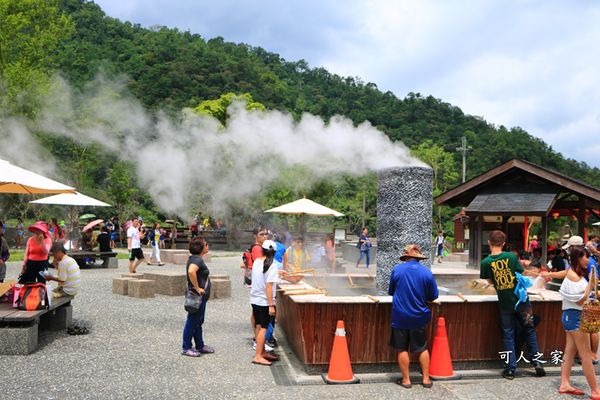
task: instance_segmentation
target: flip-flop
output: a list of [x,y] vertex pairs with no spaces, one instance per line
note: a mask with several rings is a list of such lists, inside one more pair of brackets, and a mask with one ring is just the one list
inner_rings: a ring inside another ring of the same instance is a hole
[[575,389],[577,388],[571,390],[561,391],[559,389],[558,393],[562,395],[562,394],[571,395],[581,396],[585,395],[585,392],[579,389]]
[[403,383],[401,378],[396,381],[396,385],[397,384],[404,388],[408,389],[412,388],[412,384],[411,383],[407,384]]
[[270,366],[273,364],[271,363],[265,363],[254,361],[252,361],[252,364],[266,366]]
[[432,388],[433,384],[433,382],[428,382],[430,383],[424,383],[422,384],[424,388]]
[[280,359],[279,357],[274,355],[268,354],[264,355],[263,354],[263,359],[264,358],[269,361],[279,361]]

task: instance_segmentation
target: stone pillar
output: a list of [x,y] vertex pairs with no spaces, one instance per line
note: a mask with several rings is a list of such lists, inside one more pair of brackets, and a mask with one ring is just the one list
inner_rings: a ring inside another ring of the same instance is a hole
[[391,271],[398,262],[405,244],[413,243],[420,245],[423,254],[430,257],[421,263],[430,267],[432,239],[432,206],[433,172],[430,168],[422,167],[405,167],[403,168],[393,168],[380,171],[378,175],[377,224],[377,265],[376,286],[380,293],[387,293]]

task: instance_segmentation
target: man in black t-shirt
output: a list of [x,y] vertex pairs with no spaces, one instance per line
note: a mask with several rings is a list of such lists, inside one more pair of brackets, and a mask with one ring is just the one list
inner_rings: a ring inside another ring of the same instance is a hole
[[99,251],[102,252],[112,252],[112,250],[110,246],[110,236],[108,232],[108,229],[105,225],[102,229],[101,233],[97,236],[97,241],[99,245]]

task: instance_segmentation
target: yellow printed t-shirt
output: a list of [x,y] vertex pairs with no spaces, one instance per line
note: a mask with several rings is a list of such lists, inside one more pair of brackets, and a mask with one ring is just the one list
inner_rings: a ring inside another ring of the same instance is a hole
[[491,279],[497,292],[500,308],[508,311],[513,310],[518,300],[517,296],[514,292],[516,284],[516,276],[515,272],[524,272],[523,268],[517,257],[514,253],[507,252],[503,252],[497,255],[491,255],[485,258],[481,263],[480,278],[485,279]]

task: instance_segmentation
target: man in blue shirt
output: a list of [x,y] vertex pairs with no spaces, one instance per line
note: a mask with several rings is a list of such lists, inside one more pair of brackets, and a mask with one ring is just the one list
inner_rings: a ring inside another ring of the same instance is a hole
[[426,267],[420,264],[419,260],[429,258],[422,254],[419,246],[415,244],[406,245],[400,260],[405,262],[397,265],[392,269],[388,294],[393,296],[392,311],[392,329],[390,341],[390,345],[398,350],[397,358],[402,377],[397,383],[407,389],[412,387],[409,374],[409,352],[418,353],[423,376],[423,386],[431,389],[432,383],[429,376],[430,357],[427,348],[427,340],[426,325],[431,321],[431,312],[427,306],[427,303],[437,299],[439,294],[436,282],[431,271]]

